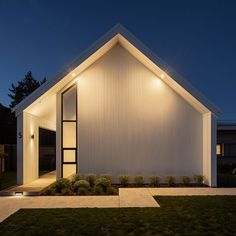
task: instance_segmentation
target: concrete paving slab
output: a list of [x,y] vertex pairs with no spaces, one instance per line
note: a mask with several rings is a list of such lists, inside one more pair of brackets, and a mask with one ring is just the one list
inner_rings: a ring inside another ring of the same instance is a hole
[[158,195],[165,196],[183,196],[190,195],[188,196],[195,195],[200,195],[204,196],[209,195],[213,196],[214,195],[236,195],[236,188],[212,188],[208,187],[202,188],[190,188],[192,187],[184,188],[174,187],[172,188],[149,188],[149,190],[152,196]]
[[120,208],[121,207],[160,207],[159,205],[152,196],[148,188],[120,188],[119,191]]

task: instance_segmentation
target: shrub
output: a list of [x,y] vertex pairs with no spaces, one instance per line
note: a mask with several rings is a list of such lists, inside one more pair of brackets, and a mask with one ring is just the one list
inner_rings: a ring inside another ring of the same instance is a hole
[[57,193],[61,193],[62,191],[62,190],[66,189],[70,190],[68,189],[71,189],[71,181],[65,178],[60,178],[62,179],[57,180],[55,184],[55,189]]
[[89,187],[89,182],[85,180],[78,180],[80,181],[76,181],[73,186],[75,192],[77,192],[77,190],[81,187],[88,189]]
[[111,185],[111,181],[108,179],[104,177],[100,177],[102,178],[98,178],[95,182],[95,185],[98,186],[99,185],[103,187],[107,187]]
[[234,168],[232,172],[233,175],[236,175],[236,168]]
[[112,178],[111,174],[107,173],[103,174],[102,175],[101,173],[100,178],[105,178],[109,180],[111,182],[112,182]]
[[78,186],[81,187],[89,188],[89,186],[90,186],[88,181],[84,180],[79,180],[78,182]]
[[103,190],[103,192],[106,192],[107,191],[107,187],[111,186],[111,181],[109,179],[102,177],[100,178],[98,178],[95,182],[95,186],[101,186]]
[[182,176],[181,178],[184,185],[189,185],[191,181],[191,178],[188,176]]
[[48,195],[48,196],[56,194],[55,193],[55,189],[49,188],[50,187],[46,188],[41,192],[41,195]]
[[86,195],[88,191],[88,188],[84,187],[79,187],[77,193],[80,195]]
[[102,195],[104,193],[103,188],[101,185],[98,185],[94,187],[94,192],[98,195]]
[[142,186],[144,183],[144,177],[140,175],[134,177],[134,181],[137,186]]
[[199,185],[203,184],[204,178],[204,176],[202,175],[194,175],[193,179],[195,183],[199,184]]
[[86,174],[85,177],[85,179],[89,182],[90,186],[94,186],[95,184],[96,178],[96,174],[89,173],[91,174]]
[[80,180],[81,178],[79,174],[74,174],[73,176],[72,174],[71,181],[72,183],[76,183],[75,182]]
[[107,187],[106,192],[106,194],[111,195],[117,194],[116,193],[115,187],[114,189],[112,186],[108,186],[110,187]]
[[67,195],[71,195],[72,193],[71,189],[67,188],[65,188],[61,190],[61,194],[65,196]]
[[125,187],[126,186],[128,185],[129,180],[129,176],[127,175],[120,175],[119,177],[119,181],[121,185]]
[[149,177],[150,183],[152,186],[159,186],[160,182],[160,177],[158,176],[151,176]]
[[54,181],[54,183],[48,186],[42,190],[41,195],[55,195],[56,191],[56,184]]
[[176,179],[174,176],[166,176],[166,182],[167,182],[169,186],[174,186]]

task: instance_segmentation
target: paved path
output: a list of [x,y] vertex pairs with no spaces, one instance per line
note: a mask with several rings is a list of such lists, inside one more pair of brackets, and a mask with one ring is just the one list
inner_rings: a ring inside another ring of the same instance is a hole
[[119,191],[119,197],[120,207],[159,207],[159,205],[152,196],[150,190],[149,192],[149,188],[120,188]]
[[53,172],[50,172],[41,176],[37,179],[27,184],[23,185],[18,185],[13,187],[6,190],[2,190],[0,193],[0,194],[6,192],[13,192],[11,193],[18,192],[39,192],[44,188],[51,184],[52,183],[56,181],[56,175],[55,171],[51,171]]
[[165,196],[181,196],[190,195],[188,196],[195,195],[236,195],[236,188],[210,188],[206,187],[204,188],[149,188],[149,190],[152,196],[158,195]]
[[162,196],[172,196],[195,195],[236,195],[236,188],[119,188],[119,196],[46,196],[24,197],[0,197],[0,223],[9,216],[21,208],[107,208],[130,207],[159,207],[159,204],[151,197],[157,195]]
[[32,197],[0,197],[0,223],[9,216],[15,212],[22,208],[86,208],[84,207],[93,208],[95,207],[100,208],[119,207],[119,196],[51,196],[36,196]]

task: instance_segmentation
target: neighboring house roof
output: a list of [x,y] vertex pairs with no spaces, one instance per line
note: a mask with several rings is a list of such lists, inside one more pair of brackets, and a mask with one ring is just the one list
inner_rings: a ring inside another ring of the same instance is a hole
[[236,120],[219,120],[217,123],[217,129],[220,130],[236,130]]
[[64,85],[74,78],[67,76],[75,71],[79,73],[85,69],[114,46],[118,42],[153,72],[182,96],[191,104],[196,108],[203,113],[210,112],[214,113],[216,116],[220,115],[219,109],[202,94],[191,85],[161,59],[157,56],[126,29],[122,25],[118,24],[109,31],[86,50],[79,55],[70,65],[71,70],[65,69],[53,78],[42,85],[30,95],[27,97],[12,109],[17,115],[39,99],[45,94],[54,91],[59,88],[58,84]]

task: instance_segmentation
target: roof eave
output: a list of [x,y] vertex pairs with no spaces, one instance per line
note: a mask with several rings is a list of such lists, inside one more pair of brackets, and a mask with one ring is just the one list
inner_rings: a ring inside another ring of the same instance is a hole
[[158,57],[147,47],[125,28],[120,24],[116,24],[113,28],[100,38],[92,44],[89,48],[84,51],[74,60],[72,62],[69,67],[64,68],[63,70],[50,80],[46,82],[12,109],[12,112],[15,112],[17,116],[20,113],[36,100],[49,89],[51,88],[88,58],[104,45],[117,35],[121,35],[123,37],[128,41],[135,47],[144,55],[160,68],[167,74],[177,83],[181,86],[189,93],[195,98],[211,112],[218,116],[221,114],[219,108],[212,103],[208,99],[181,76],[166,63]]

